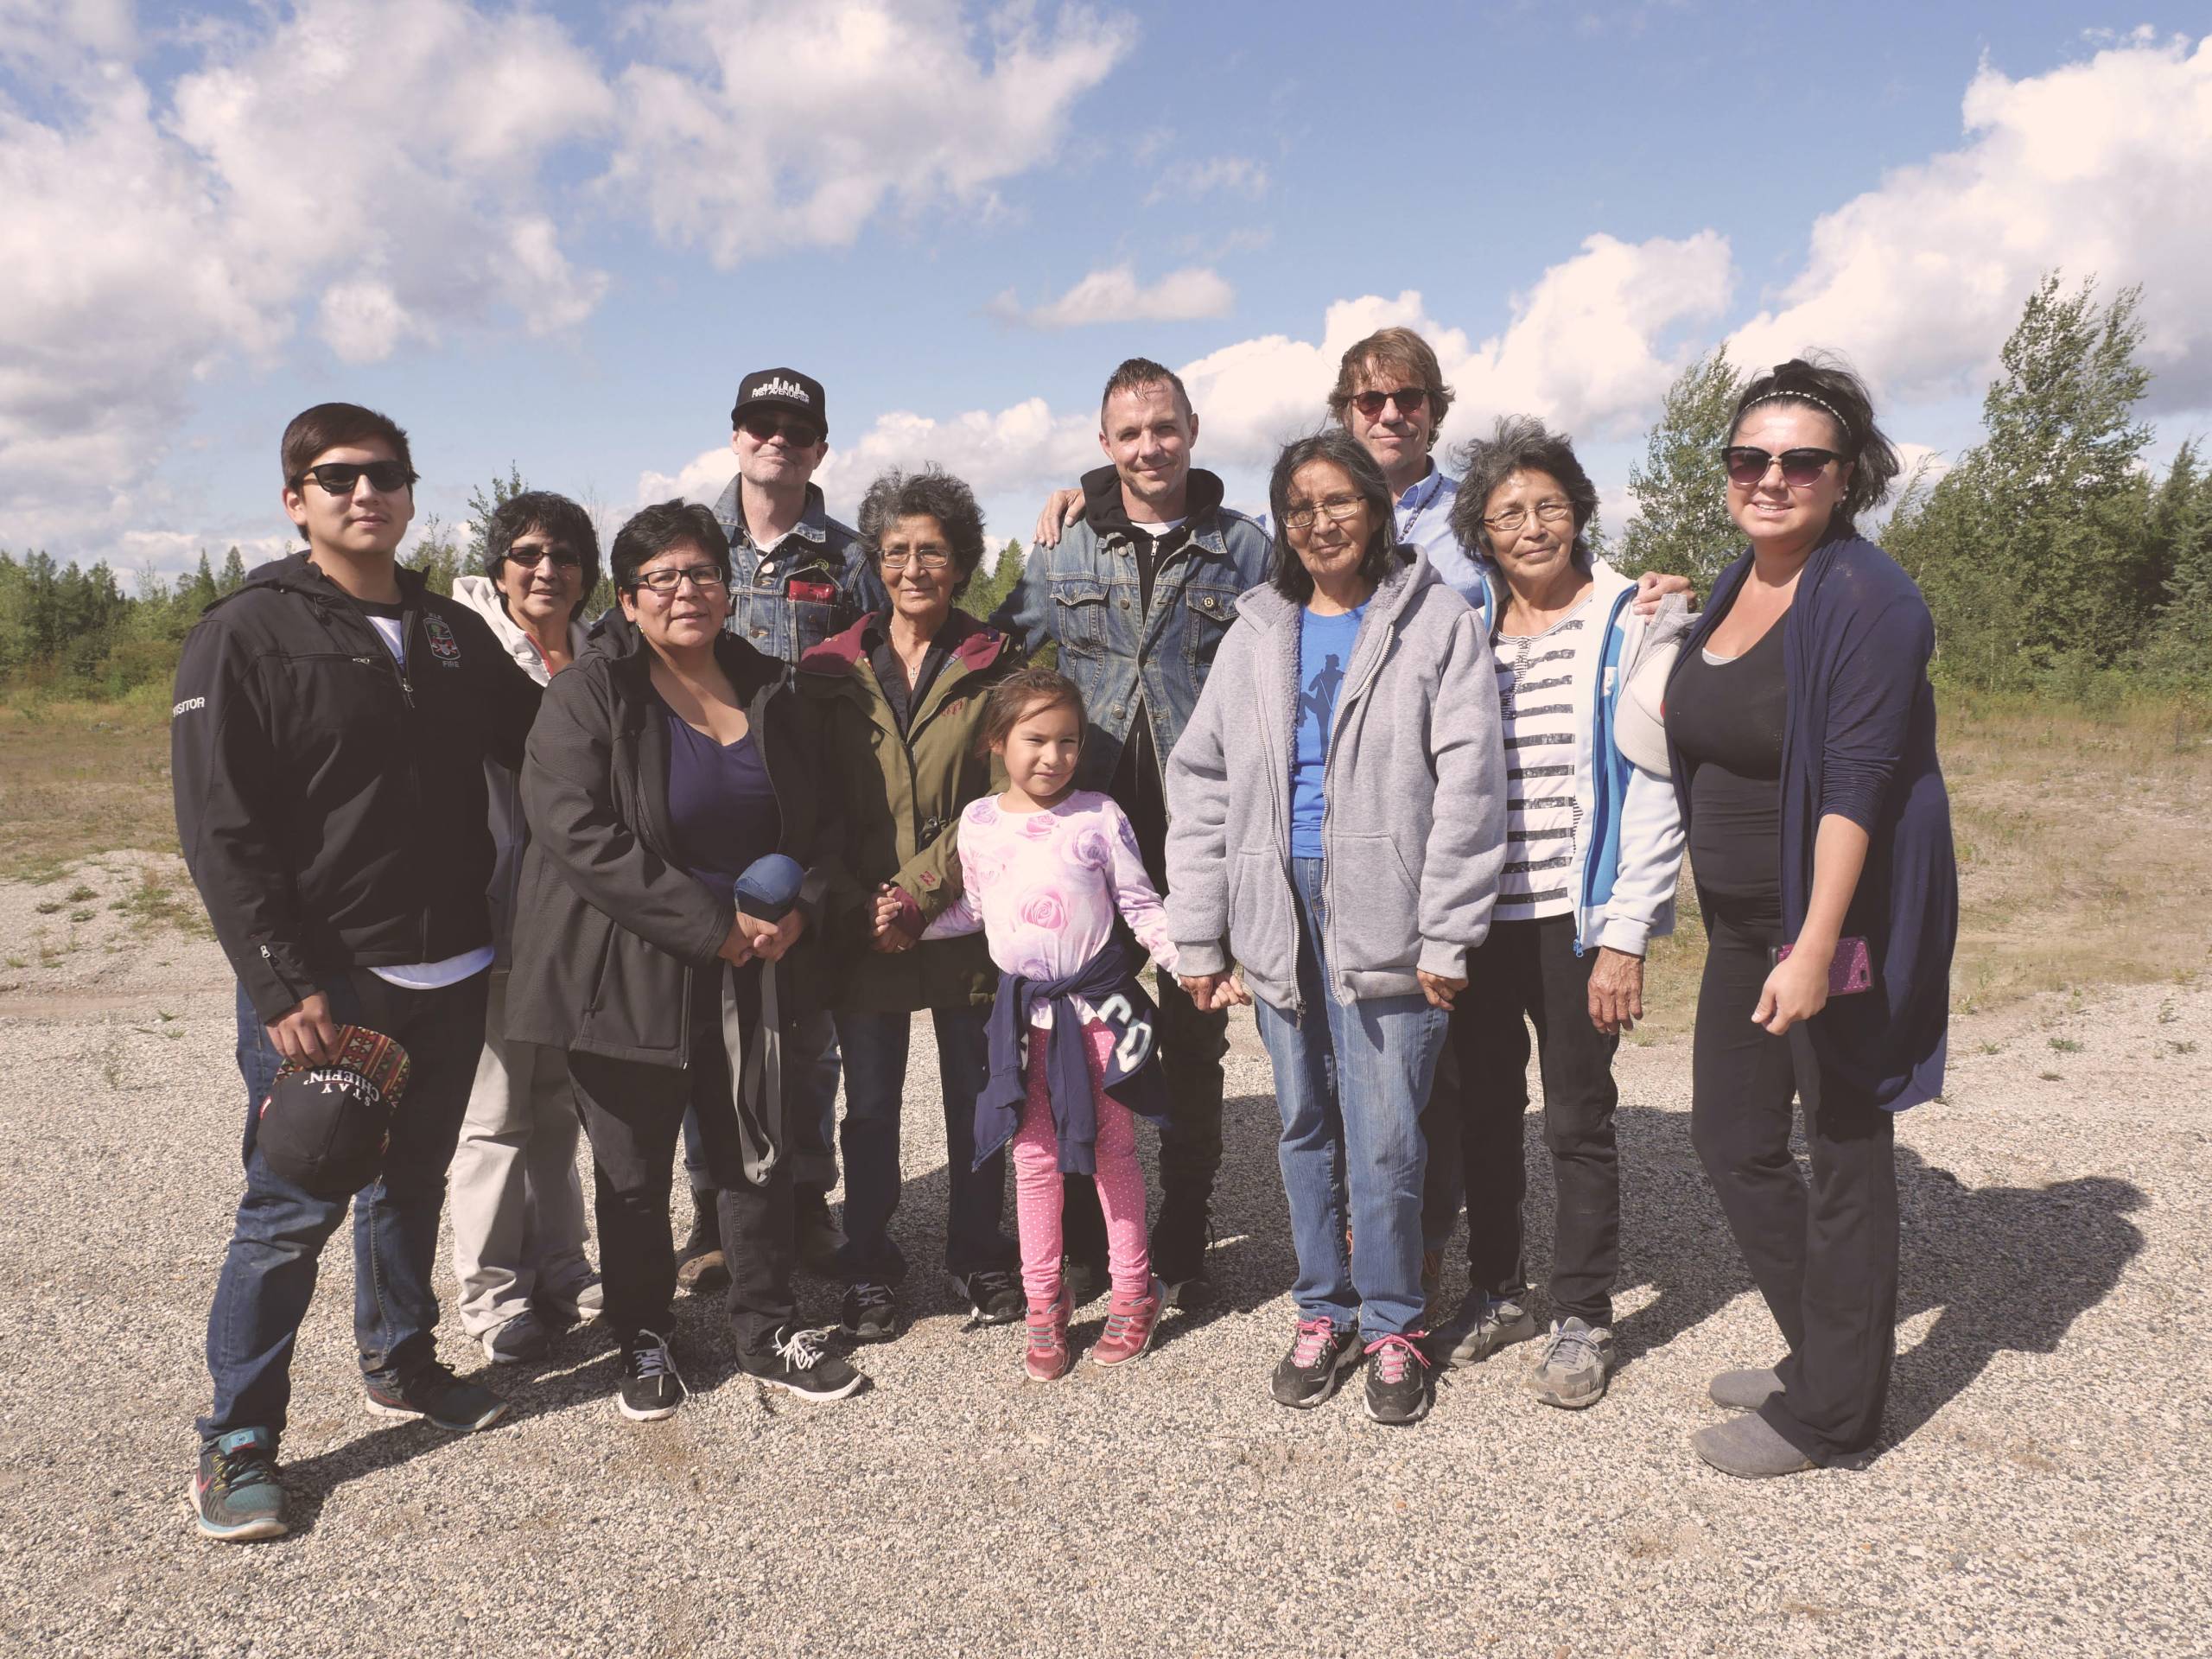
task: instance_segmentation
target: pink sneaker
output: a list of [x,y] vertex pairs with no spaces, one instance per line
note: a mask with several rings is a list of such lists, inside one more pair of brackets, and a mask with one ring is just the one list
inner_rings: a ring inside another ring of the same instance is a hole
[[1065,1286],[1052,1301],[1047,1303],[1028,1302],[1027,1319],[1027,1344],[1024,1365],[1028,1380],[1049,1382],[1064,1377],[1071,1367],[1068,1329],[1071,1313],[1071,1301]]
[[1086,1356],[1092,1363],[1103,1367],[1113,1367],[1138,1358],[1147,1351],[1153,1340],[1164,1298],[1165,1286],[1155,1277],[1146,1296],[1129,1300],[1117,1294],[1110,1300],[1103,1334]]

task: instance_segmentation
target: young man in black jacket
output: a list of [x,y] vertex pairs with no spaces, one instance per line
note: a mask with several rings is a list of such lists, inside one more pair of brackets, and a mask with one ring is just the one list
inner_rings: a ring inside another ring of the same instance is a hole
[[[209,1317],[207,1355],[214,1389],[192,1496],[201,1533],[226,1541],[280,1535],[286,1529],[275,1462],[289,1398],[289,1365],[324,1243],[353,1205],[358,1351],[369,1408],[465,1432],[491,1426],[505,1404],[435,1359],[434,1250],[445,1184],[483,1037],[492,941],[486,893],[492,866],[483,759],[518,766],[540,693],[477,617],[396,564],[396,550],[412,518],[414,476],[405,433],[385,416],[352,404],[321,404],[293,420],[283,441],[283,504],[308,550],[258,569],[238,590],[210,606],[185,643],[172,715],[173,777],[183,853],[238,980],[238,1054],[248,1099],[243,1149],[246,1184]],[[256,1147],[261,1107],[283,1063],[328,1064],[349,1022],[396,1039],[412,1063],[378,1179],[350,1197],[319,1198],[274,1172]]]

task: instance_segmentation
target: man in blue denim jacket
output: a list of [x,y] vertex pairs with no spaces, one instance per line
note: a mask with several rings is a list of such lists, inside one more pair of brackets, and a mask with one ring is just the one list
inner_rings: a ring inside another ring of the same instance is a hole
[[731,544],[733,577],[728,629],[770,657],[794,665],[802,655],[888,603],[880,582],[860,551],[855,530],[827,516],[823,492],[810,480],[827,453],[826,409],[820,383],[790,368],[771,368],[745,377],[733,410],[731,446],[740,469],[712,508]]
[[[1057,644],[1059,666],[1081,689],[1088,715],[1076,786],[1108,791],[1130,817],[1148,874],[1166,892],[1164,762],[1191,717],[1219,642],[1235,618],[1237,595],[1262,582],[1270,543],[1253,521],[1224,507],[1221,480],[1189,464],[1199,423],[1180,379],[1160,363],[1132,358],[1114,372],[1102,401],[1100,445],[1112,464],[1084,476],[1084,515],[1052,546],[1035,546],[1018,586],[991,620],[1033,652]],[[1153,1260],[1175,1304],[1191,1305],[1203,1297],[1207,1211],[1219,1161],[1227,1010],[1200,1011],[1170,975],[1159,974],[1160,1048],[1172,1109],[1161,1139],[1162,1205],[1152,1239]],[[1078,1278],[1103,1285],[1104,1230],[1090,1182],[1072,1182],[1065,1229]]]
[[[802,655],[889,602],[851,527],[828,517],[823,492],[810,480],[827,453],[826,400],[820,382],[786,366],[744,376],[732,410],[731,447],[740,469],[711,509],[730,541],[732,575],[728,629],[791,671]],[[826,1013],[810,1023],[800,1046],[808,1056],[794,1082],[793,1109],[801,1123],[816,1126],[821,1144],[798,1147],[793,1160],[795,1206],[802,1260],[820,1271],[843,1242],[829,1217],[826,1193],[835,1179],[832,1138],[840,1059],[831,1021]],[[684,1118],[685,1160],[695,1205],[694,1227],[679,1252],[679,1282],[695,1292],[715,1288],[726,1273],[713,1191],[693,1114]]]

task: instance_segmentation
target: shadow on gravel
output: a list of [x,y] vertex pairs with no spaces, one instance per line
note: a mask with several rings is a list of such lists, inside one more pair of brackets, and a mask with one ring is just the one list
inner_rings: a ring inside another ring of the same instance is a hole
[[2106,1176],[2082,1177],[2042,1187],[1966,1187],[1952,1173],[1900,1146],[1897,1159],[1904,1246],[1900,1289],[1900,1319],[1909,1319],[1933,1307],[1942,1309],[1926,1337],[1896,1361],[1885,1426],[1885,1445],[1902,1443],[1977,1379],[1999,1351],[2054,1353],[2075,1319],[2111,1294],[2129,1261],[2144,1249],[2145,1235],[2126,1217],[2145,1207],[2147,1195],[2129,1181]]
[[[1892,1376],[1883,1445],[1900,1444],[1978,1379],[1999,1351],[2054,1353],[2075,1320],[2113,1293],[2127,1264],[2145,1246],[2144,1234],[2127,1217],[2148,1203],[2141,1188],[2118,1178],[2089,1175],[2041,1187],[1970,1187],[1904,1144],[1896,1150],[1902,1236],[1899,1322],[1940,1309],[1928,1335],[1898,1357]],[[1693,1149],[1688,1114],[1624,1106],[1616,1113],[1623,1190],[1621,1290],[1649,1285],[1655,1300],[1618,1322],[1624,1370],[1714,1314],[1753,1285]],[[1554,1188],[1540,1120],[1532,1111],[1525,1129],[1527,1245],[1530,1282],[1541,1289],[1549,1273]]]

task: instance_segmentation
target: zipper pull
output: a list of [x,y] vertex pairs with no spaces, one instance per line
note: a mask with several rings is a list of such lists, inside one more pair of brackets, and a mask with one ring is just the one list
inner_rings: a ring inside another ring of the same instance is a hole
[[397,674],[405,703],[410,712],[414,710],[416,704],[412,695],[411,683],[404,670]]

